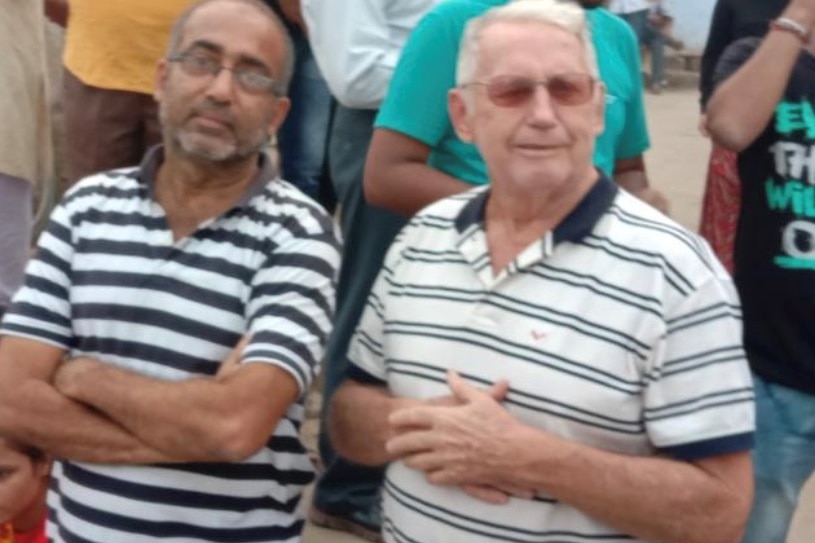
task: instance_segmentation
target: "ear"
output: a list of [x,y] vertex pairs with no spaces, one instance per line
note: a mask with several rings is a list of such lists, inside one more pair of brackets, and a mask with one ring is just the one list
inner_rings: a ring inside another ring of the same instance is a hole
[[285,120],[291,108],[291,100],[286,96],[275,98],[274,108],[268,126],[268,132],[270,136],[277,134],[278,130]]
[[602,133],[605,127],[606,88],[604,83],[599,81],[595,83],[595,89],[593,101],[594,129],[595,135],[598,136]]
[[161,102],[164,94],[164,90],[168,76],[169,70],[169,62],[165,59],[161,59],[157,65],[154,83],[154,89],[153,96],[157,102]]
[[473,95],[467,95],[467,89],[453,88],[448,93],[448,108],[451,121],[456,133],[461,140],[470,143],[474,141],[474,135],[471,123],[471,110],[472,103],[467,103],[472,101]]

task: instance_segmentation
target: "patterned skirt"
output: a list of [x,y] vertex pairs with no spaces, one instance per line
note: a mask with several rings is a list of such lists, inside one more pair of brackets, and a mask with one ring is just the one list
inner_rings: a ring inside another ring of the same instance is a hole
[[715,145],[711,153],[705,191],[703,200],[700,227],[700,233],[708,242],[727,270],[733,274],[733,258],[734,244],[741,200],[741,190],[737,167],[737,154]]

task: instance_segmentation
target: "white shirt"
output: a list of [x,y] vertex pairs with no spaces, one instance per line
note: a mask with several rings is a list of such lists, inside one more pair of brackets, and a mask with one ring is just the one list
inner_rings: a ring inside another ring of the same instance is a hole
[[[646,458],[661,454],[683,460],[747,449],[754,426],[751,378],[742,346],[740,312],[734,284],[703,241],[604,178],[554,230],[530,245],[496,276],[492,270],[484,220],[487,187],[441,200],[416,215],[392,245],[349,350],[349,357],[364,382],[379,382],[399,398],[425,399],[450,394],[445,375],[450,368],[480,387],[506,378],[511,388],[503,404],[507,411],[528,426],[583,445],[619,454]],[[386,543],[601,542],[642,543],[560,501],[540,493],[534,500],[516,499],[500,507],[475,500],[457,488],[430,484],[423,474],[398,461],[389,465],[383,487],[383,533]]]
[[334,97],[343,105],[350,108],[377,109],[383,100],[402,48],[409,35],[421,17],[440,0],[302,0],[302,10],[309,32],[309,40],[318,65]]
[[615,14],[627,14],[650,9],[651,3],[647,0],[611,0],[609,3],[608,9]]

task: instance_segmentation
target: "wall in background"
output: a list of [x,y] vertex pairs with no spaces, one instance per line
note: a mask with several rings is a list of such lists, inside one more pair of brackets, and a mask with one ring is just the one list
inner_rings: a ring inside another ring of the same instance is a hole
[[674,24],[674,34],[685,42],[687,50],[701,51],[704,47],[706,41],[715,0],[669,0],[666,4],[675,17]]

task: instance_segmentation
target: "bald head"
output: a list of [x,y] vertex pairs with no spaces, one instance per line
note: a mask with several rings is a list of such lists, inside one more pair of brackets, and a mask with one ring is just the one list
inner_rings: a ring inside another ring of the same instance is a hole
[[237,6],[248,7],[257,11],[259,15],[269,21],[280,37],[284,48],[282,57],[283,62],[279,72],[274,75],[284,92],[288,87],[292,77],[294,66],[294,48],[286,28],[276,14],[265,4],[258,0],[200,0],[187,8],[175,21],[171,31],[167,52],[167,57],[171,57],[178,52],[183,42],[185,31],[190,20],[202,9],[216,4],[223,5],[233,4]]

